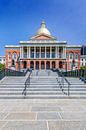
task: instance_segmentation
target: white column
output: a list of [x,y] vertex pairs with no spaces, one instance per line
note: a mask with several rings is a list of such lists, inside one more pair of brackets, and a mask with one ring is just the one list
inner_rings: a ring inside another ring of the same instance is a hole
[[55,58],[57,58],[57,52],[58,54],[57,50],[57,46],[55,47],[55,51],[56,55],[55,53]]
[[29,47],[29,59],[30,57],[30,45]]
[[63,48],[62,53],[62,58],[64,58],[64,45],[63,47],[62,50]]
[[22,47],[20,47],[20,58],[22,58]]
[[46,45],[45,47],[45,60],[46,58]]
[[39,54],[39,58],[41,58],[41,47],[39,47],[40,49]]
[[66,46],[65,48],[65,59],[66,57]]
[[66,47],[63,47],[63,58],[66,58]]
[[36,47],[34,47],[34,58],[36,58]]
[[52,58],[52,47],[50,45],[50,58]]
[[59,47],[58,45],[57,51],[58,53],[57,54],[58,56],[57,57],[59,58]]
[[28,45],[27,47],[27,59],[28,57]]

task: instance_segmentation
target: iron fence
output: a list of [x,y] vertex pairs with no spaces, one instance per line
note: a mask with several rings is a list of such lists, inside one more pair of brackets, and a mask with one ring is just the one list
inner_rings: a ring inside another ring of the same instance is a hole
[[5,69],[0,70],[0,80],[6,76],[25,76],[28,71],[28,70],[24,72],[18,71],[13,70],[5,68]]
[[64,76],[71,77],[81,77],[86,78],[86,70],[82,69],[78,69],[80,70],[75,70],[64,72],[62,72]]

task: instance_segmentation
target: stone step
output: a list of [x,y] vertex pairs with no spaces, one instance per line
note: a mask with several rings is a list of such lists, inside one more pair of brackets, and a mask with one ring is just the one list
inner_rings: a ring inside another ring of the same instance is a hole
[[[45,95],[57,95],[55,94],[59,95],[57,94],[62,94],[62,91],[61,90],[55,91],[27,91],[29,90],[26,91],[27,95],[32,95],[36,94],[40,95],[38,94]],[[2,91],[1,90],[0,95],[22,95],[22,91]],[[86,91],[70,91],[70,95],[86,95]],[[68,93],[68,91],[63,91],[63,93]]]
[[6,95],[8,96],[4,95],[3,96],[1,95],[0,94],[0,99],[86,99],[86,95],[80,95],[82,96],[77,95],[73,95],[69,96],[65,95],[45,95],[47,96],[43,95],[28,95],[24,96],[20,95]]

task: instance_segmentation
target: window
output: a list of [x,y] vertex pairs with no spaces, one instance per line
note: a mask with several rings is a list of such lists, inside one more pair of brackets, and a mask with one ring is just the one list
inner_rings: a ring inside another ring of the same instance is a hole
[[15,53],[13,53],[13,59],[16,60],[17,58],[17,54]]
[[75,54],[75,59],[78,60],[78,53]]
[[73,53],[70,53],[70,58],[72,61],[73,57]]
[[52,58],[55,58],[55,47],[52,47]]

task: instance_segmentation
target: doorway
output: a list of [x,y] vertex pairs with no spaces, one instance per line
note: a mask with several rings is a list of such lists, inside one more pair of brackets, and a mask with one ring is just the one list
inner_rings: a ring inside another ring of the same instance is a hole
[[24,69],[27,68],[27,63],[28,62],[24,61]]
[[38,71],[39,67],[39,61],[36,61],[36,68]]
[[41,63],[41,69],[45,69],[44,62],[43,60]]
[[63,64],[62,61],[59,61],[59,68],[63,68]]
[[50,69],[50,62],[48,60],[46,63],[46,69]]
[[34,62],[32,60],[30,63],[30,68],[33,69],[34,69]]

